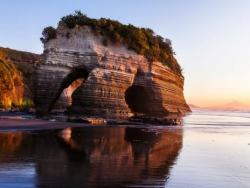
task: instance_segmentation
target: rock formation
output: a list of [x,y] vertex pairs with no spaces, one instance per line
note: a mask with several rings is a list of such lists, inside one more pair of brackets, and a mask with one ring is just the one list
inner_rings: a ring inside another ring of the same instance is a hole
[[[60,21],[57,29],[50,27],[46,28],[43,34],[44,51],[43,55],[39,55],[2,48],[0,48],[0,60],[9,62],[15,64],[16,68],[22,72],[24,91],[23,98],[27,98],[34,101],[37,113],[42,114],[47,114],[52,111],[67,111],[72,114],[77,114],[83,116],[116,119],[126,119],[134,115],[148,117],[164,117],[174,114],[183,114],[191,110],[184,100],[183,90],[184,78],[182,75],[181,69],[174,56],[170,42],[156,35],[149,29],[139,28],[129,25],[123,25],[118,22],[107,19],[99,19],[101,20],[90,19],[80,13],[75,14],[77,15],[65,17]],[[121,28],[119,32],[115,31],[117,28]]]
[[[150,116],[162,117],[174,113],[184,113],[190,110],[184,99],[183,92],[183,87],[184,79],[181,75],[177,74],[168,67],[159,62],[155,62],[150,63],[145,57],[127,49],[125,46],[112,44],[107,46],[103,45],[101,36],[94,35],[91,29],[87,26],[82,27],[78,26],[72,29],[59,25],[56,38],[45,42],[44,61],[37,69],[36,74],[37,78],[36,83],[35,101],[38,112],[47,112],[58,106],[65,109],[68,106],[66,98],[72,97],[72,104],[70,108],[71,112],[83,115],[108,118],[127,118],[134,114],[143,114]],[[64,90],[70,86],[72,82],[79,79],[83,79],[71,96],[66,96]]]
[[33,84],[32,80],[35,67],[36,63],[40,62],[40,55],[35,54],[31,53],[18,51],[6,48],[0,48],[0,91],[1,89],[0,98],[0,107],[6,108],[15,107],[17,108],[22,106],[27,105],[28,102],[32,104],[33,99],[33,95],[32,91]]

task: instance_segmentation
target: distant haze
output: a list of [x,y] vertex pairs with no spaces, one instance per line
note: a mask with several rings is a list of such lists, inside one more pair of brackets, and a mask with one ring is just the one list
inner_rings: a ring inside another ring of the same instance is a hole
[[[110,0],[106,1],[94,0],[77,0],[73,1],[65,0],[39,0],[35,1],[31,0],[2,0],[0,8],[0,46],[40,53],[42,53],[43,48],[39,38],[44,27],[49,25],[56,26],[59,19],[63,16],[74,12],[74,10],[80,10],[85,13],[90,17],[96,18],[105,17],[118,20],[123,23],[130,23],[142,27],[150,27],[158,34],[171,39],[178,60],[184,69],[185,83],[185,93],[188,103],[194,104],[198,106],[221,106],[235,100],[244,105],[250,106],[250,23],[250,0],[191,0],[187,1],[179,0],[157,0],[153,1],[149,0],[128,0],[124,1]],[[235,102],[233,105],[238,106]]]
[[250,110],[250,105],[248,105],[241,103],[238,101],[231,101],[231,102],[224,104],[212,106],[197,106],[193,104],[189,104],[190,108],[195,108],[208,109],[223,110]]

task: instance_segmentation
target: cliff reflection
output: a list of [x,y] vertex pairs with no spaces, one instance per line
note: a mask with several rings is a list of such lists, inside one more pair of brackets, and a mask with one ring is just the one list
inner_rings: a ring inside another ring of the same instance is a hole
[[[176,131],[172,130],[155,131],[146,129],[132,128],[110,128],[106,127],[98,128],[89,127],[91,128],[66,129],[58,132],[46,131],[35,133],[7,133],[13,136],[8,136],[4,133],[0,134],[1,145],[0,146],[0,153],[12,153],[12,159],[19,163],[24,163],[27,159],[35,163],[36,177],[37,179],[36,183],[38,187],[86,187],[90,186],[99,187],[124,187],[132,184],[143,185],[148,179],[155,185],[164,186],[166,180],[182,146],[182,134],[181,130]],[[0,159],[0,169],[6,159],[2,156]],[[16,141],[12,141],[14,136]]]
[[21,144],[23,136],[22,137],[22,133],[14,133],[16,134],[10,133],[0,133],[0,161],[7,160],[10,158],[10,155],[14,154],[19,148]]

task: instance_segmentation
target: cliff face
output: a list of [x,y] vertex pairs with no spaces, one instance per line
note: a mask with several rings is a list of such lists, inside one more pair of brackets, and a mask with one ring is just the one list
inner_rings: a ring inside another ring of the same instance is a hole
[[26,103],[32,103],[33,99],[33,82],[32,80],[34,76],[33,75],[35,68],[36,64],[40,62],[41,58],[40,55],[35,54],[26,52],[18,51],[6,48],[0,48],[0,92],[1,90],[0,97],[0,106],[4,108],[17,107],[23,106],[28,104]]
[[7,108],[9,108],[13,105],[19,106],[22,102],[22,97],[24,89],[23,78],[21,72],[17,70],[14,64],[10,62],[5,62],[1,60],[0,61],[0,107]]
[[110,118],[126,118],[134,114],[143,114],[149,116],[163,117],[172,113],[178,113],[182,114],[190,110],[184,99],[183,90],[184,78],[178,74],[174,73],[171,69],[159,62],[150,62],[144,57],[129,50],[124,46],[118,45],[113,45],[103,46],[101,37],[93,34],[90,28],[86,26],[82,27],[76,26],[73,30],[59,25],[56,38],[45,42],[44,58],[44,62],[40,64],[36,70],[35,79],[36,86],[34,94],[37,111],[43,113],[53,109],[66,109],[69,105],[71,112],[83,115]]

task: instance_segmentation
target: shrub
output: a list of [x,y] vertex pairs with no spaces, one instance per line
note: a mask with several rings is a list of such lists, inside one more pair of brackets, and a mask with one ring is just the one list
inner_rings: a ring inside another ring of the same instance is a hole
[[[79,11],[74,12],[76,13],[63,17],[59,23],[60,26],[62,24],[71,29],[73,29],[76,25],[81,26],[89,26],[96,35],[102,35],[103,39],[102,41],[105,46],[110,42],[114,44],[122,44],[127,46],[131,50],[146,57],[150,61],[159,61],[166,65],[178,74],[182,75],[182,70],[180,66],[175,59],[174,54],[171,43],[170,39],[165,39],[160,36],[155,34],[154,31],[148,28],[139,28],[132,25],[124,25],[117,21],[104,18],[100,18],[99,20],[89,18],[84,14]],[[56,37],[56,33],[55,28],[49,27],[44,29],[43,36],[43,40],[46,41]]]
[[18,107],[20,111],[27,111],[32,108],[34,108],[34,104],[32,100],[24,98],[22,102]]
[[41,40],[43,43],[48,41],[52,39],[55,39],[57,37],[57,33],[56,29],[51,26],[45,28],[44,29],[42,33],[43,37],[42,36]]

